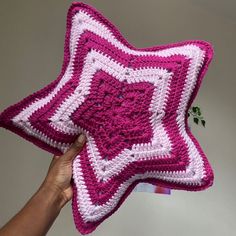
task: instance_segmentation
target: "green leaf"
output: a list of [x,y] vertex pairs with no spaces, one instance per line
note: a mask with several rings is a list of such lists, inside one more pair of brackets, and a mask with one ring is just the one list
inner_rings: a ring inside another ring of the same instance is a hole
[[197,111],[197,107],[192,107],[192,110],[195,114]]
[[199,107],[197,107],[197,112],[198,116],[201,116],[201,111]]
[[206,124],[205,120],[201,120],[202,125],[205,127],[205,122]]
[[194,117],[193,121],[194,119],[194,123],[198,124],[199,120],[197,117]]

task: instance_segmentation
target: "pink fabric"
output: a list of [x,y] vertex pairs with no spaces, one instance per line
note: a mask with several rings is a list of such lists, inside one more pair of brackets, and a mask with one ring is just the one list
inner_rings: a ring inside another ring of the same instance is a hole
[[73,163],[73,198],[72,205],[75,224],[77,228],[83,235],[95,230],[97,226],[117,210],[133,189],[137,183],[149,183],[167,188],[191,191],[200,191],[212,186],[214,177],[213,171],[199,143],[188,128],[187,121],[187,112],[197,94],[204,76],[213,57],[213,49],[211,43],[201,40],[191,40],[146,48],[136,48],[127,42],[116,27],[100,13],[96,9],[81,2],[74,2],[68,12],[64,51],[64,61],[58,78],[47,86],[6,109],[0,116],[0,125],[8,129],[47,151],[57,155],[62,154],[81,132],[85,133],[88,141]]

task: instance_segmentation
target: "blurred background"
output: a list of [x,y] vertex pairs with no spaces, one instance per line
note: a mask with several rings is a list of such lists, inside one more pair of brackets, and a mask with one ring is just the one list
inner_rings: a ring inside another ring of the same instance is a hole
[[[90,235],[99,236],[147,236],[162,235],[171,236],[175,235],[208,236],[235,235],[236,207],[235,201],[236,157],[234,148],[236,144],[236,97],[235,93],[236,83],[235,69],[236,41],[236,0],[147,0],[143,1],[137,0],[101,0],[99,1],[83,1],[94,7],[115,24],[127,40],[136,47],[148,47],[160,44],[166,44],[191,39],[201,39],[212,43],[215,51],[214,59],[210,65],[194,104],[200,106],[206,121],[206,128],[190,123],[192,131],[199,141],[209,160],[214,170],[215,176],[215,182],[211,188],[200,192],[172,191],[171,195],[144,193],[132,193],[118,211],[102,224]],[[62,64],[66,17],[71,1],[59,0],[29,0],[15,1],[1,0],[0,5],[0,111],[49,83],[58,76]],[[0,227],[10,219],[26,202],[38,188],[45,176],[52,156],[7,130],[0,129],[1,158],[0,171]],[[74,225],[70,203],[62,211],[47,235],[51,236],[78,235]]]

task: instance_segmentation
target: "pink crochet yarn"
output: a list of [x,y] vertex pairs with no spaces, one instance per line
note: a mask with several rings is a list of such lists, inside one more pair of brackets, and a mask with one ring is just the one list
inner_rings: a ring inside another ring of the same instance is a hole
[[115,212],[133,189],[137,183],[142,182],[150,183],[169,188],[192,191],[197,191],[205,189],[211,186],[214,178],[213,171],[200,145],[187,126],[187,112],[197,93],[202,80],[213,57],[213,49],[211,44],[202,40],[191,40],[146,48],[136,48],[128,43],[116,27],[94,8],[80,2],[74,2],[68,12],[64,51],[64,60],[61,72],[57,79],[44,88],[27,97],[18,103],[6,109],[0,116],[0,125],[12,131],[40,147],[54,154],[64,153],[79,133],[83,132],[87,137],[87,142],[82,151],[75,159],[73,165],[73,200],[72,204],[74,219],[77,228],[83,235],[91,232],[108,217]]

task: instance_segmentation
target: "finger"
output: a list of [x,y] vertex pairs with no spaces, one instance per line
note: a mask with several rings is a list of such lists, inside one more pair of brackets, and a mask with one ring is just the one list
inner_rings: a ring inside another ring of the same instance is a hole
[[83,134],[81,134],[75,141],[64,155],[60,157],[64,160],[69,161],[70,161],[74,159],[76,155],[80,152],[84,145],[86,141],[86,136]]

